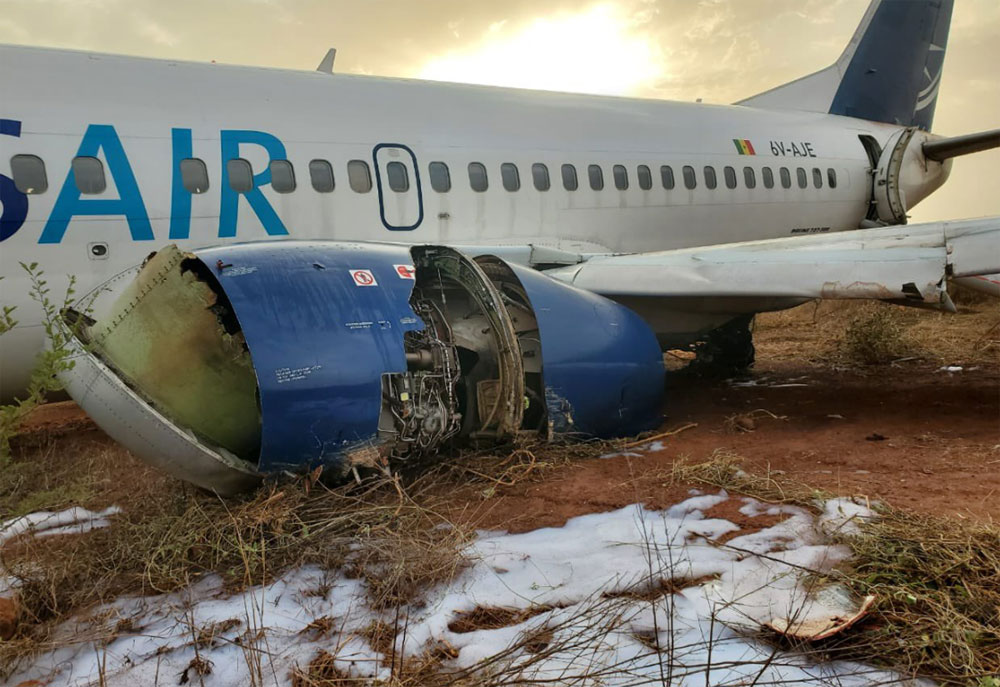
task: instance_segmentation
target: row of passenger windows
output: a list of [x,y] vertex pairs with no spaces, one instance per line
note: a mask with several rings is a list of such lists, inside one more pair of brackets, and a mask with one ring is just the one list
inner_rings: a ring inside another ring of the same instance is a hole
[[[44,162],[35,155],[16,155],[11,158],[11,169],[17,189],[26,194],[41,194],[48,186]],[[80,156],[71,161],[74,180],[81,194],[100,194],[107,188],[102,161],[95,157]],[[208,170],[204,161],[196,157],[180,160],[179,171],[183,187],[192,194],[205,193],[209,188]],[[251,163],[242,157],[226,161],[226,174],[230,188],[244,194],[267,180],[255,180]],[[272,160],[268,167],[271,187],[278,193],[292,193],[297,186],[294,168],[289,160]],[[335,189],[334,168],[328,160],[313,159],[308,166],[311,185],[316,192],[327,193]],[[352,160],[347,163],[348,184],[354,192],[363,193],[371,191],[373,184],[369,164],[362,160]],[[753,189],[757,187],[757,169],[743,166],[741,175],[731,165],[722,168],[723,181],[727,189],[737,189],[740,175],[744,188]],[[393,192],[406,192],[410,189],[409,168],[401,162],[393,161],[386,165],[386,183]],[[428,169],[432,190],[446,194],[453,187],[447,163],[436,161],[430,163]],[[470,162],[467,169],[470,187],[474,192],[484,192],[490,187],[487,167],[479,162]],[[515,192],[521,188],[520,172],[516,164],[508,162],[500,165],[501,184],[506,191]],[[531,167],[532,186],[539,191],[548,191],[551,187],[549,168],[545,163],[533,163]],[[560,166],[562,186],[567,192],[579,189],[578,169],[572,163]],[[586,169],[589,187],[597,192],[605,187],[604,170],[599,164],[589,164]],[[612,181],[617,190],[629,189],[629,171],[624,165],[616,164],[612,166]],[[650,190],[653,186],[653,175],[649,165],[637,165],[635,172],[639,189]],[[698,187],[698,176],[694,167],[687,164],[681,168],[683,186],[690,190]],[[719,182],[715,166],[703,166],[701,177],[706,188],[717,189]],[[667,164],[659,168],[661,186],[668,190],[675,189],[674,169]],[[775,188],[775,177],[772,168],[765,166],[760,169],[762,185],[768,189]],[[778,170],[780,186],[785,189],[792,188],[792,170],[781,166]],[[794,169],[798,189],[808,188],[810,174],[804,167]],[[811,171],[812,186],[823,188],[824,176],[822,169],[814,167]],[[831,188],[837,188],[837,171],[829,167],[826,171],[826,184]]]

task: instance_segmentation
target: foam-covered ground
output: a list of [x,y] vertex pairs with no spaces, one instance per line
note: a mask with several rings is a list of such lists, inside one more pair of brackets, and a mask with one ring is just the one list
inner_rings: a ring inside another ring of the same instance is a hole
[[[821,517],[793,506],[773,506],[724,494],[696,495],[664,511],[649,511],[640,505],[573,518],[563,526],[516,534],[485,532],[467,549],[470,565],[448,585],[428,590],[421,603],[379,614],[367,605],[364,581],[310,566],[291,571],[273,583],[227,596],[217,578],[204,578],[180,594],[122,599],[61,625],[55,638],[58,649],[42,655],[9,682],[37,679],[47,684],[174,685],[183,679],[210,686],[289,685],[294,669],[304,670],[319,650],[332,655],[341,672],[359,677],[386,678],[391,658],[415,657],[435,648],[448,647],[442,670],[473,668],[565,684],[633,685],[668,677],[676,684],[810,684],[871,685],[897,681],[896,675],[855,664],[822,662],[800,651],[782,651],[758,639],[762,624],[780,618],[803,620],[831,613],[804,590],[806,571],[826,571],[849,556],[845,547],[829,542],[833,530],[848,531],[856,518],[872,515],[865,508],[843,501],[828,502]],[[703,512],[728,501],[749,521],[767,514],[772,526],[742,531],[727,519],[705,517]],[[510,621],[475,626],[473,610],[497,608],[532,611],[505,615]],[[370,629],[376,620],[399,629],[394,642],[372,646]]]

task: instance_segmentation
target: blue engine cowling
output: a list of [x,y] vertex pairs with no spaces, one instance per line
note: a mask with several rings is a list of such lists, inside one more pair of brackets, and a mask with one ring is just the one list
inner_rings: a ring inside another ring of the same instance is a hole
[[661,349],[648,325],[631,310],[599,295],[570,286],[525,266],[512,264],[492,256],[476,258],[482,264],[502,265],[513,274],[527,293],[540,328],[544,381],[549,423],[553,432],[603,438],[638,434],[660,424],[664,385],[664,370]]
[[[636,314],[621,305],[492,256],[471,259],[446,247],[306,241],[281,241],[231,245],[182,254],[171,246],[175,258],[155,258],[139,273],[155,271],[155,285],[145,284],[95,341],[141,310],[142,295],[168,280],[159,277],[178,269],[186,276],[170,288],[209,288],[215,297],[194,299],[215,313],[227,345],[239,340],[252,368],[260,426],[246,427],[260,441],[229,446],[196,418],[212,416],[206,391],[180,396],[190,384],[191,365],[172,370],[168,360],[149,358],[156,375],[143,374],[114,347],[89,346],[94,366],[117,376],[118,392],[146,400],[152,422],[177,424],[183,435],[196,438],[207,455],[222,456],[248,474],[307,469],[319,465],[336,474],[462,443],[506,440],[520,432],[597,437],[635,434],[658,425],[664,385],[662,355],[654,334]],[[134,417],[127,428],[116,428],[113,415],[94,416],[110,434],[141,456],[185,479],[224,493],[236,490],[236,483],[217,478],[218,464],[203,474],[193,460],[177,461],[163,442],[143,435]],[[92,398],[94,386],[77,380],[68,389],[85,409],[107,406],[107,399]],[[185,325],[170,324],[175,333]]]

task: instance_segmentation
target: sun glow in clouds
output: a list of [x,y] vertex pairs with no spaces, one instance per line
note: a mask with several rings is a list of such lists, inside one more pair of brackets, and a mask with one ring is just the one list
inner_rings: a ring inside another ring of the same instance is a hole
[[598,4],[576,13],[563,13],[511,26],[506,21],[493,24],[478,43],[466,50],[434,58],[424,65],[417,76],[425,79],[551,90],[617,95],[633,95],[650,88],[664,76],[664,56],[654,41],[641,30],[649,17],[641,13],[630,15],[612,5]]

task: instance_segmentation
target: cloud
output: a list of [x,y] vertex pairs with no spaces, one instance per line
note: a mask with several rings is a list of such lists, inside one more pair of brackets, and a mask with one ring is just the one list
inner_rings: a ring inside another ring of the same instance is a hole
[[432,58],[417,70],[417,76],[426,79],[555,90],[625,95],[650,87],[663,77],[667,62],[656,41],[640,28],[651,20],[648,8],[632,14],[623,10],[621,6],[601,3],[573,12],[565,11],[513,21],[505,19],[491,23],[478,41],[460,50]]
[[[851,36],[870,0],[613,0],[438,0],[30,0],[1,0],[0,41],[138,55],[313,70],[330,46],[338,49],[337,71],[407,77],[417,76],[528,87],[729,103],[831,65]],[[1000,105],[1000,83],[995,65],[1000,63],[1000,3],[995,0],[963,0],[955,3],[949,46],[934,129],[948,135],[995,128]],[[913,221],[977,214],[1000,214],[995,171],[999,151],[956,160],[950,183],[917,208]]]
[[136,17],[137,30],[143,36],[151,40],[156,44],[168,47],[175,47],[179,42],[179,37],[174,33],[168,30],[160,24],[150,19],[143,17]]

